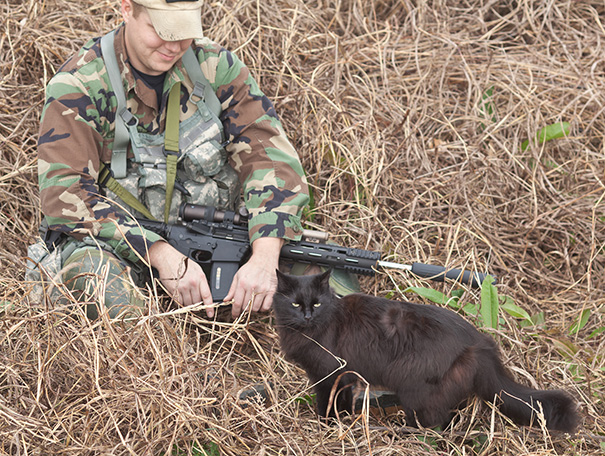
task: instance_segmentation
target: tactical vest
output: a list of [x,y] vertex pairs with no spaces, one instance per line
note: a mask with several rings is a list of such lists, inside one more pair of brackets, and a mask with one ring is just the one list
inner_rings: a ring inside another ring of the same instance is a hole
[[[222,109],[216,94],[203,74],[193,49],[189,47],[182,59],[183,65],[194,87],[189,100],[198,107],[193,116],[179,123],[180,101],[180,82],[174,85],[168,99],[165,133],[155,135],[140,133],[137,128],[137,118],[127,109],[124,88],[114,48],[115,31],[101,37],[101,48],[111,86],[118,101],[115,123],[115,134],[110,167],[102,165],[98,183],[106,188],[108,198],[126,205],[128,211],[138,217],[152,218],[174,224],[177,218],[179,206],[184,202],[234,210],[240,196],[240,186],[237,174],[228,163],[223,126],[219,118]],[[130,144],[132,157],[126,156]]]

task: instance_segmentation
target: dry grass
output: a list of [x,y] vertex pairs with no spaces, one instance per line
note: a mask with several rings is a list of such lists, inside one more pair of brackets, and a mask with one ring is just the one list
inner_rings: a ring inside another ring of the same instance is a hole
[[[250,321],[215,323],[204,321],[191,312],[155,316],[131,325],[88,321],[80,312],[28,300],[29,285],[21,282],[27,245],[33,241],[39,220],[35,164],[38,121],[43,99],[43,86],[60,64],[88,38],[117,25],[117,0],[5,0],[0,3],[0,304],[5,308],[0,317],[0,455],[141,455],[202,454],[198,449],[212,441],[226,455],[439,454],[602,454],[605,442],[604,399],[605,355],[603,334],[592,333],[605,327],[605,184],[605,7],[602,1],[377,0],[226,0],[210,3],[204,20],[207,34],[242,56],[276,105],[308,171],[315,200],[310,226],[329,230],[345,245],[382,251],[389,259],[406,263],[414,261],[487,270],[499,277],[499,289],[532,315],[544,311],[545,325],[521,329],[510,316],[494,335],[502,345],[505,361],[523,382],[569,390],[582,404],[583,427],[577,436],[569,437],[516,428],[484,408],[470,406],[451,432],[402,433],[397,422],[364,417],[349,429],[350,420],[332,428],[319,422],[307,403],[299,401],[310,388],[300,370],[282,360],[270,319],[255,315]],[[407,274],[390,272],[363,281],[365,291],[382,295],[414,285],[429,286],[448,293],[457,285],[421,282]],[[543,126],[561,121],[571,122],[571,136],[521,150],[520,144]],[[270,385],[271,406],[238,404],[238,391],[258,381]],[[482,96],[493,85],[494,121],[483,116]],[[568,331],[582,311],[590,311],[590,319],[578,334]],[[479,293],[467,289],[463,299],[477,304]]]

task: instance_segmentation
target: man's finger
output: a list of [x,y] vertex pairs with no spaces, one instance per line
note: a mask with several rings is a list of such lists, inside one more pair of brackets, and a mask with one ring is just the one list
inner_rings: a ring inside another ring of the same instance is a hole
[[264,295],[264,299],[262,303],[262,305],[259,310],[264,312],[268,312],[271,308],[272,307],[273,295],[275,293],[269,292]]
[[244,311],[247,304],[246,295],[245,291],[240,287],[236,287],[232,301],[233,301],[232,308],[232,313],[233,317],[239,317]]
[[213,318],[215,313],[213,305],[214,304],[211,292],[207,282],[204,277],[200,284],[200,289],[199,289],[201,296],[201,300],[206,308],[206,313],[209,318]]

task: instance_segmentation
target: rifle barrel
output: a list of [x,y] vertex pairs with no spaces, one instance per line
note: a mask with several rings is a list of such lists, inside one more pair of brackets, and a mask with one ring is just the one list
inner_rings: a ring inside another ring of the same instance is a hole
[[[414,275],[435,281],[439,281],[443,282],[446,278],[470,285],[476,288],[480,288],[483,281],[486,278],[487,274],[453,268],[447,268],[440,266],[425,264],[416,262],[411,265],[382,261],[378,261],[377,265],[384,268],[388,268],[411,271]],[[493,283],[497,283],[495,277]]]

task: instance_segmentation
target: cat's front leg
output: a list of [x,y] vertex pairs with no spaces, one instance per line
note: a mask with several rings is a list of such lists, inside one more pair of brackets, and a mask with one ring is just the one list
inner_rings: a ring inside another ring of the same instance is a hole
[[353,394],[354,378],[350,375],[345,375],[341,377],[336,373],[323,380],[319,379],[314,388],[316,395],[316,403],[317,413],[323,418],[336,418],[336,411],[341,412],[353,413]]

